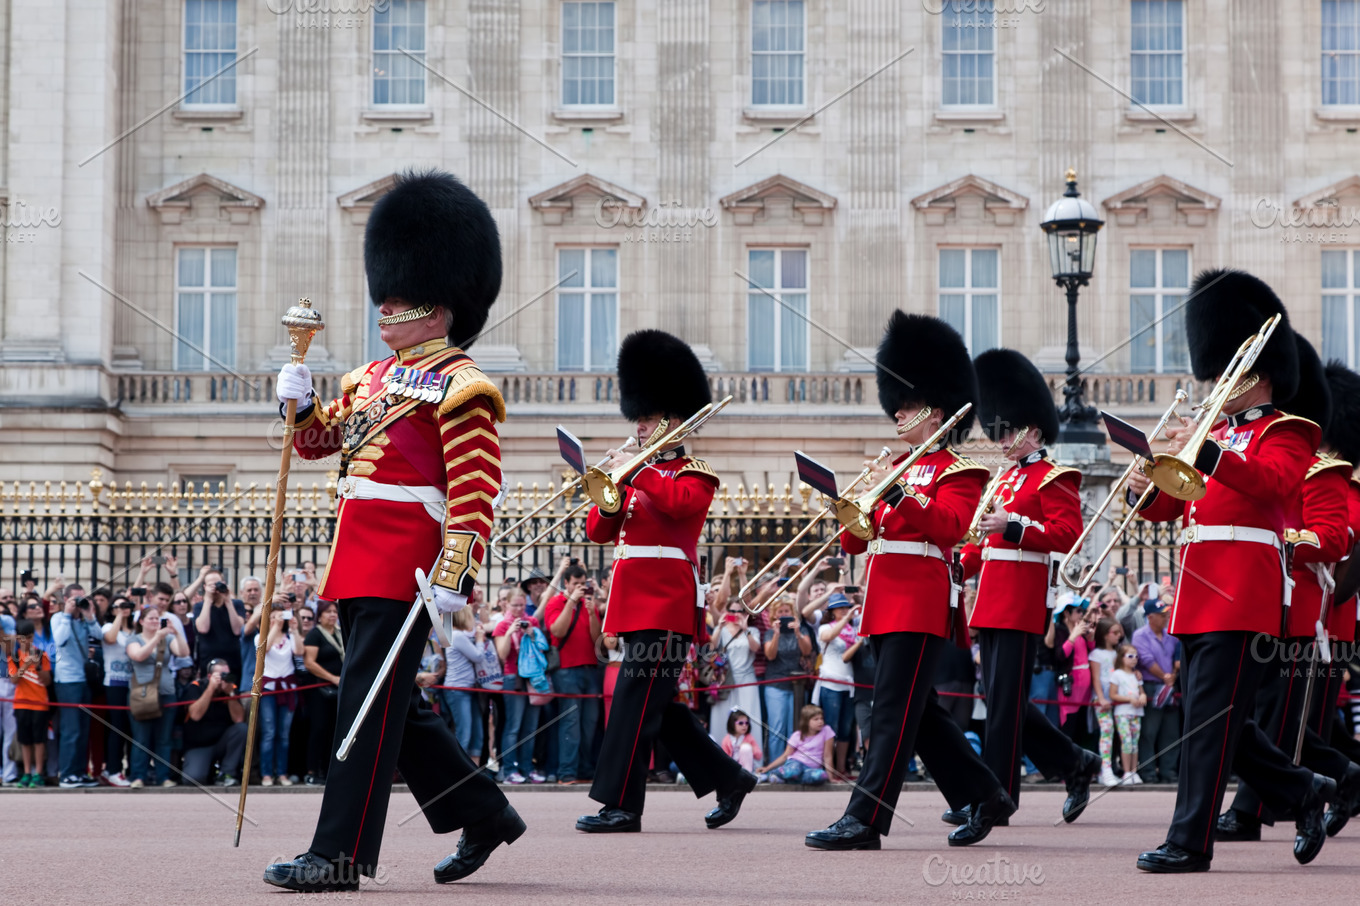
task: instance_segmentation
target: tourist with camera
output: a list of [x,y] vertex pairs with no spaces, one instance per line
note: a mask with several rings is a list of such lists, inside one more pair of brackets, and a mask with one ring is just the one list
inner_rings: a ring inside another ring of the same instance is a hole
[[594,599],[595,586],[579,563],[571,563],[561,572],[563,592],[551,597],[544,606],[543,614],[552,646],[559,652],[559,667],[552,675],[554,688],[558,693],[593,696],[588,698],[564,698],[557,701],[562,713],[558,726],[558,755],[557,774],[559,782],[570,783],[580,779],[593,779],[595,762],[593,748],[599,721],[599,701],[594,696],[602,692],[602,680],[596,648],[601,629],[601,617]]
[[239,683],[237,677],[229,674],[229,666],[223,659],[215,659],[207,665],[205,676],[180,688],[179,699],[192,702],[188,705],[183,729],[184,741],[183,775],[197,784],[207,784],[214,776],[217,785],[229,787],[237,785],[244,756],[247,732],[241,700],[236,698]]
[[[236,675],[241,675],[242,662],[240,642],[245,620],[233,603],[229,586],[222,580],[221,573],[206,566],[200,576],[205,583],[204,599],[195,619],[195,627],[197,634],[197,657],[201,665],[216,657],[225,660]],[[191,594],[192,586],[185,592]]]
[[[171,777],[170,753],[177,708],[168,706],[175,698],[175,677],[170,665],[171,657],[188,657],[188,646],[179,621],[162,613],[154,606],[146,606],[134,624],[136,632],[127,642],[126,653],[130,661],[129,703],[134,745],[131,760],[131,788],[142,789],[149,780],[166,788],[178,785]],[[155,766],[149,769],[150,753],[155,753]]]
[[52,637],[56,652],[53,669],[56,702],[69,706],[59,709],[59,784],[63,789],[98,786],[98,782],[88,772],[90,718],[88,710],[76,706],[92,704],[91,679],[102,686],[102,671],[93,651],[101,633],[94,617],[94,606],[80,585],[65,586],[61,611],[53,615],[51,621]]
[[125,756],[128,752],[127,738],[130,733],[130,723],[127,710],[129,690],[130,661],[126,653],[127,644],[134,634],[134,616],[132,603],[126,596],[117,596],[110,607],[108,622],[102,628],[102,644],[104,664],[104,686],[105,700],[113,709],[108,712],[107,720],[111,729],[105,736],[105,748],[104,769],[100,777],[101,781],[115,787],[127,787],[130,782],[124,767]]
[[263,786],[273,786],[275,775],[282,786],[292,786],[287,770],[290,731],[297,703],[294,655],[304,655],[303,637],[293,630],[294,615],[288,595],[275,594],[270,614],[270,625],[265,644],[262,696],[259,700],[261,737],[261,781]]
[[[539,628],[538,619],[525,615],[526,595],[522,590],[512,595],[505,614],[493,630],[495,645],[503,666],[503,688],[505,692],[505,720],[501,741],[501,774],[507,783],[522,784],[528,781],[540,783],[546,782],[546,776],[532,768],[532,743],[528,740],[536,732],[541,706],[530,704],[528,685],[518,673],[518,656],[523,645],[534,644],[534,634]],[[540,631],[537,638],[543,639]]]

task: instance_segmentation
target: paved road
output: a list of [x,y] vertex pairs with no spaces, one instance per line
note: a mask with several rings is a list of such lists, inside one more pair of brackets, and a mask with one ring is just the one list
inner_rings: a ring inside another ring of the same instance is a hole
[[[571,828],[576,815],[594,810],[583,789],[515,791],[509,795],[531,828],[513,847],[500,850],[480,873],[454,886],[434,885],[430,868],[454,846],[455,837],[434,837],[407,792],[395,793],[387,823],[380,883],[366,882],[360,892],[306,900],[414,903],[547,904],[722,903],[928,902],[1131,903],[1302,902],[1340,895],[1360,878],[1360,822],[1329,843],[1313,866],[1299,867],[1291,856],[1292,825],[1266,829],[1263,843],[1222,845],[1211,873],[1184,877],[1147,876],[1134,869],[1135,854],[1162,841],[1174,796],[1163,790],[1117,790],[1096,801],[1076,825],[1055,824],[1061,804],[1061,790],[1026,788],[1023,812],[978,847],[949,849],[939,793],[910,791],[902,797],[897,826],[880,853],[821,853],[804,848],[802,834],[838,818],[847,795],[840,791],[798,791],[759,788],[735,823],[717,831],[706,831],[701,816],[713,801],[698,802],[685,790],[650,792],[643,834],[599,837],[580,834]],[[5,792],[0,801],[6,832],[0,851],[0,903],[230,906],[297,902],[259,881],[266,862],[298,853],[307,845],[321,798],[316,791],[252,791],[240,849],[231,848],[235,797],[214,798],[194,790]]]

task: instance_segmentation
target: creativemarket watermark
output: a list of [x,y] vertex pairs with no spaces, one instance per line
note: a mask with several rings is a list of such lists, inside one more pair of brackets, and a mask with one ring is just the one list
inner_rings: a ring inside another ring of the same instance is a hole
[[1252,203],[1249,213],[1250,223],[1259,229],[1279,229],[1281,243],[1296,244],[1323,244],[1354,243],[1360,236],[1360,208],[1342,205],[1336,197],[1319,198],[1306,205],[1294,204],[1286,205],[1277,199],[1261,196]]
[[0,224],[4,227],[5,242],[12,244],[23,244],[37,242],[42,231],[59,228],[62,218],[58,209],[55,205],[43,206],[35,205],[17,197],[0,205]]
[[1043,13],[1047,7],[1047,0],[921,0],[923,8],[928,14],[942,16],[946,25],[958,29],[998,29],[1019,27],[1025,13]]
[[604,229],[622,228],[627,231],[621,239],[623,243],[691,242],[701,228],[711,228],[717,225],[719,220],[717,213],[708,205],[698,208],[684,206],[680,200],[672,199],[657,205],[642,207],[629,206],[624,200],[604,195],[597,203],[594,214],[595,224]]
[[1018,899],[1025,891],[1044,885],[1045,878],[1042,866],[1024,862],[1017,862],[999,855],[980,862],[956,862],[938,854],[932,854],[923,865],[923,879],[929,887],[949,890],[950,899],[965,901],[1006,901]]
[[391,0],[265,0],[266,7],[278,17],[293,13],[294,26],[298,28],[362,28],[373,12],[382,13],[390,10]]

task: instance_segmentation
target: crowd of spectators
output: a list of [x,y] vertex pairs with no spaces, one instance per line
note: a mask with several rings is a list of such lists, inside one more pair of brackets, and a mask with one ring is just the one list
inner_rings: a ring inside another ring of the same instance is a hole
[[[6,784],[134,787],[241,783],[249,700],[260,631],[266,634],[254,783],[323,785],[336,735],[337,689],[344,664],[345,640],[337,604],[316,597],[317,573],[311,562],[281,573],[268,626],[260,627],[264,583],[258,576],[240,578],[234,594],[221,569],[207,564],[182,588],[174,557],[145,559],[132,586],[89,590],[57,579],[43,591],[28,573],[19,592],[0,592],[0,621],[8,670],[0,673],[0,740]],[[872,645],[857,633],[864,594],[847,580],[844,559],[827,556],[789,582],[801,563],[792,559],[760,582],[744,604],[737,593],[749,580],[746,561],[729,557],[707,591],[707,608],[679,690],[725,751],[766,782],[810,785],[855,777],[868,744],[874,666]],[[602,632],[609,603],[608,579],[563,556],[551,575],[535,570],[493,588],[475,587],[468,607],[456,614],[450,647],[441,648],[431,633],[416,681],[421,699],[440,714],[474,760],[507,784],[587,782],[592,778],[622,656],[619,640]],[[1073,739],[1101,756],[1103,783],[1175,782],[1180,721],[1178,686],[1181,647],[1166,629],[1173,590],[1166,580],[1125,589],[1126,572],[1112,568],[1105,583],[1058,596],[1034,668],[1030,696]],[[951,714],[980,750],[985,716],[976,643],[970,648],[950,645],[939,659],[934,682]],[[669,754],[658,745],[651,758],[652,781],[679,780]],[[913,764],[909,779],[928,777]],[[1027,764],[1027,779],[1044,780]]]

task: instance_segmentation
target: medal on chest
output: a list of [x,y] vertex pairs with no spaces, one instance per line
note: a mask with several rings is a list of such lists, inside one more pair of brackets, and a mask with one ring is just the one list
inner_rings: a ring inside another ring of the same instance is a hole
[[920,487],[927,487],[932,484],[938,467],[933,464],[922,465],[918,464],[909,469],[904,482],[909,486]]
[[1254,434],[1254,430],[1250,430],[1240,431],[1232,431],[1225,438],[1223,442],[1227,449],[1240,453],[1245,452]]
[[404,366],[395,366],[383,378],[388,398],[395,399],[401,398],[414,399],[426,402],[436,402],[443,398],[448,381],[448,377],[442,374]]
[[351,413],[345,421],[342,436],[342,474],[344,473],[350,457],[361,447],[377,424],[382,421],[388,410],[388,396],[378,396],[367,401],[365,405]]

